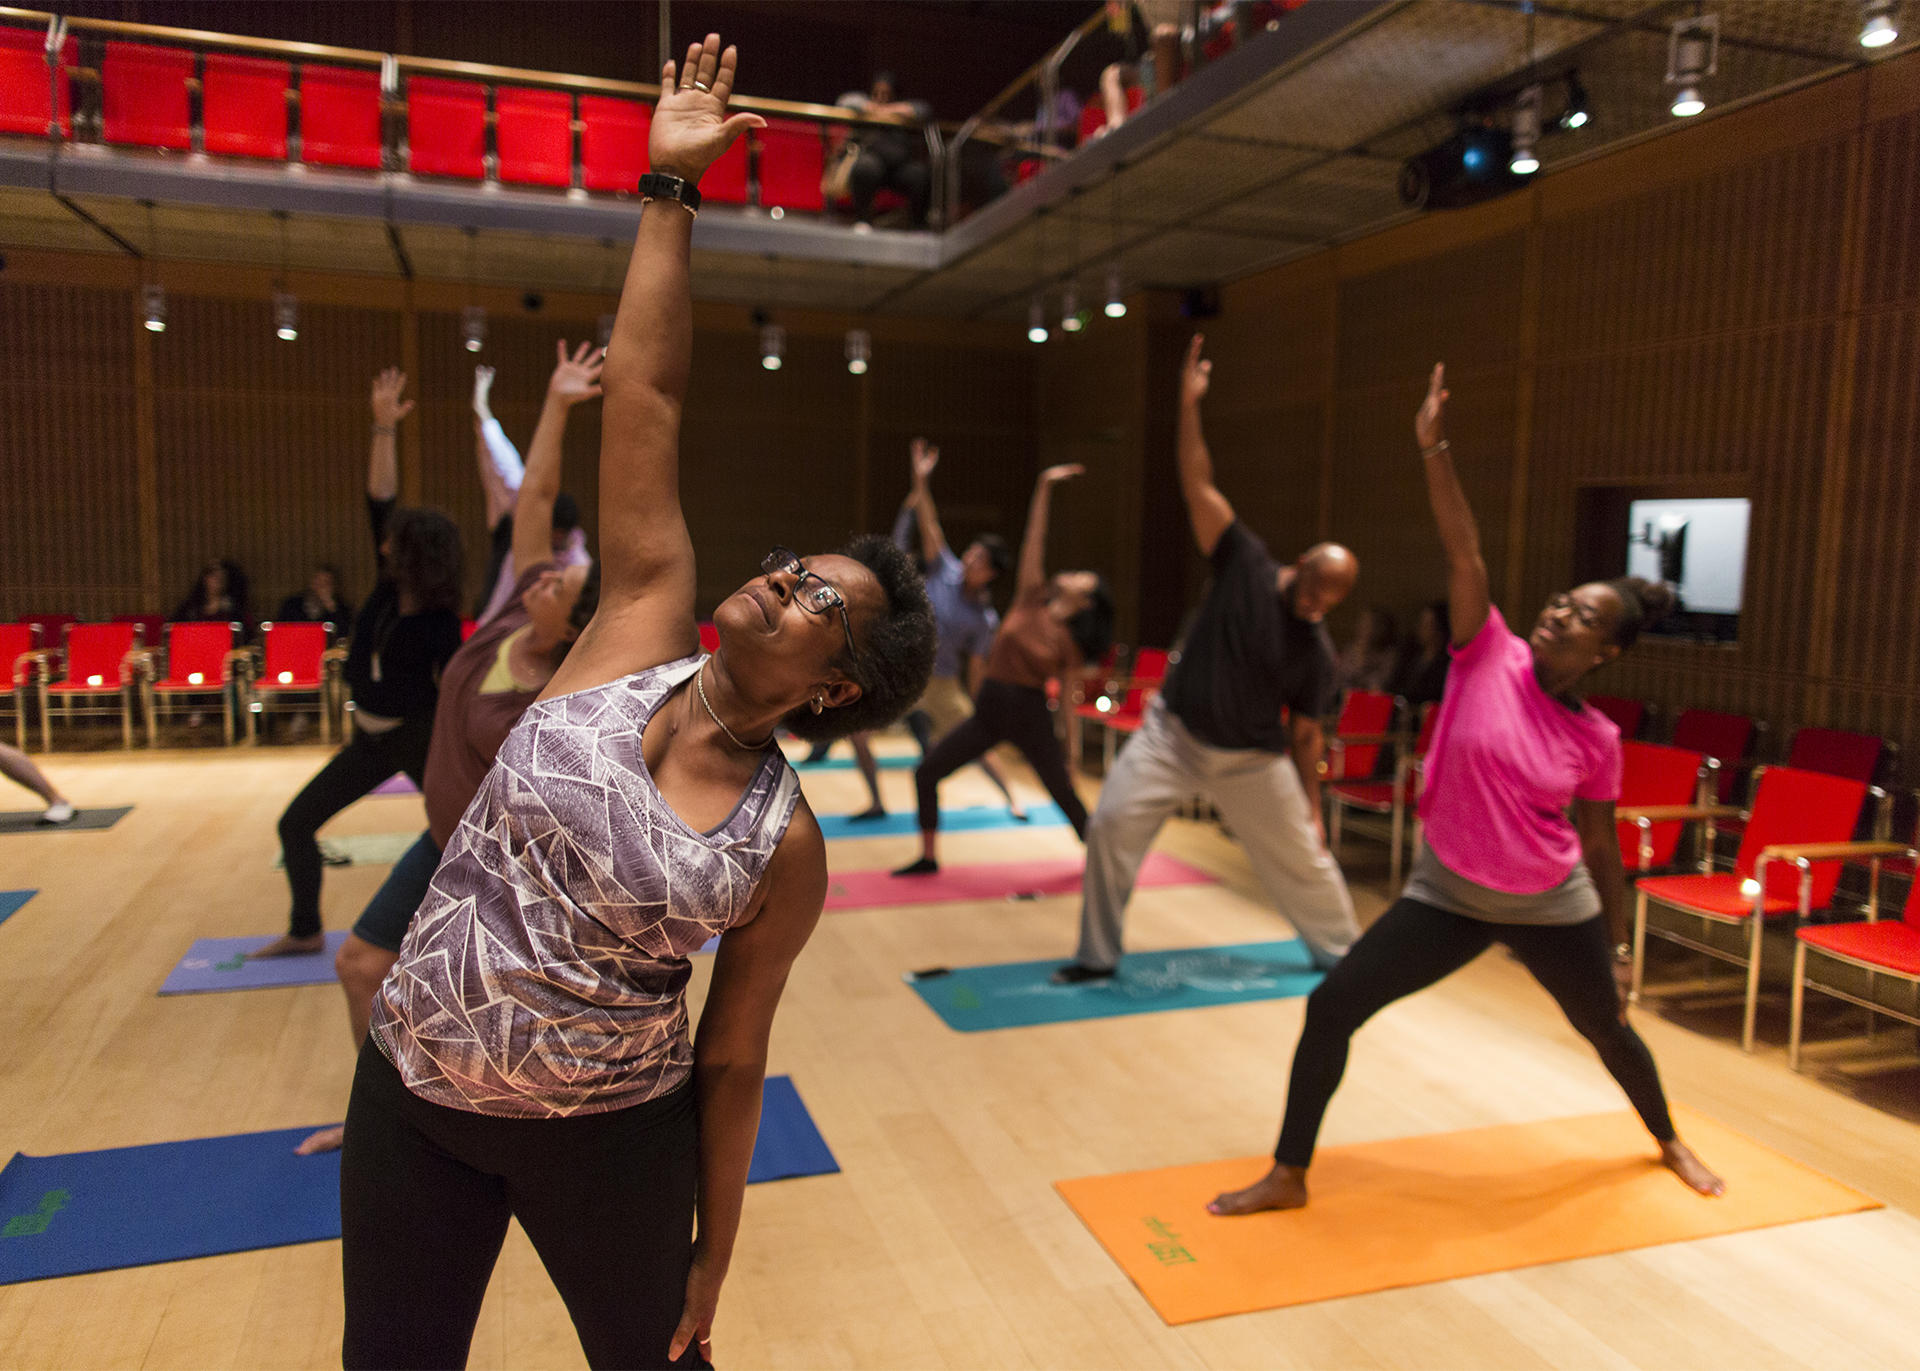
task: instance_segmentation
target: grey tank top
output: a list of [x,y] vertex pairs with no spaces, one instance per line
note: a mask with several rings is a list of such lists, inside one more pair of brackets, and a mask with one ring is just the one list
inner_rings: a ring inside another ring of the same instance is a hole
[[799,800],[798,778],[777,749],[770,747],[735,810],[720,826],[704,834],[687,826],[661,798],[642,756],[643,731],[659,705],[706,660],[697,655],[589,689],[537,702],[520,718],[459,824],[375,1002],[371,1031],[414,1094],[447,1107],[496,1116],[547,1117],[611,1111],[665,1095],[687,1080],[693,1059],[684,994],[691,954],[744,915]]
[[1496,924],[1571,925],[1582,923],[1602,912],[1599,894],[1584,863],[1579,861],[1560,883],[1544,891],[1525,893],[1506,892],[1481,885],[1445,867],[1429,845],[1421,847],[1402,895],[1462,916]]

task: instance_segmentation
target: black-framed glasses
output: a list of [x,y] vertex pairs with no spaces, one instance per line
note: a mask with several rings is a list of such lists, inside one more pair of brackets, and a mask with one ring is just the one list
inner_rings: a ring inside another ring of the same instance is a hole
[[1550,611],[1570,610],[1574,618],[1583,628],[1592,629],[1599,625],[1601,617],[1597,611],[1577,600],[1569,592],[1561,592],[1552,596],[1547,603]]
[[860,657],[852,636],[849,611],[844,598],[835,586],[807,568],[797,554],[783,546],[776,546],[762,559],[762,572],[769,575],[783,573],[794,577],[793,595],[803,609],[816,615],[825,615],[837,609],[841,618],[850,657],[857,664]]

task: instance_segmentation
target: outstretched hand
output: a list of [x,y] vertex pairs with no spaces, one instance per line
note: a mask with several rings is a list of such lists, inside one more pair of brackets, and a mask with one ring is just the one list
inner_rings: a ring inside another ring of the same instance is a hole
[[916,437],[912,442],[910,450],[912,477],[916,485],[924,484],[936,469],[940,453],[939,447],[920,437]]
[[565,340],[556,340],[557,364],[549,380],[548,395],[570,406],[601,395],[600,377],[606,350],[582,341],[569,357]]
[[1444,363],[1437,363],[1431,373],[1428,391],[1415,417],[1416,439],[1423,451],[1431,448],[1444,440],[1444,409],[1450,394],[1444,383]]
[[1181,384],[1181,397],[1184,404],[1197,404],[1209,391],[1212,362],[1201,356],[1204,344],[1204,336],[1196,333],[1192,339],[1182,371]]
[[746,129],[766,126],[758,115],[743,113],[727,117],[727,105],[733,90],[737,63],[737,49],[731,46],[722,51],[718,34],[709,34],[703,42],[691,45],[681,67],[669,60],[661,70],[661,92],[653,118],[649,139],[649,161],[654,171],[696,182]]
[[406,374],[397,367],[388,367],[377,376],[372,385],[370,402],[374,423],[382,427],[393,428],[414,409],[415,401],[402,398],[407,379]]
[[1084,474],[1085,468],[1080,464],[1062,464],[1047,468],[1041,473],[1040,483],[1045,486],[1051,486]]

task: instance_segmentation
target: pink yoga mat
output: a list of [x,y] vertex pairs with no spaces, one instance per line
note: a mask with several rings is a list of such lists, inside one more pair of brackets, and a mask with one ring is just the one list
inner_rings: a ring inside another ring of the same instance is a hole
[[376,787],[372,793],[378,795],[404,795],[419,794],[418,789],[405,773],[397,773]]
[[[882,869],[832,874],[825,909],[838,910],[914,904],[1069,895],[1079,892],[1085,860],[1077,857],[944,867],[935,876],[900,877]],[[1142,866],[1137,885],[1148,887],[1216,882],[1216,878],[1198,868],[1161,853],[1151,853]]]

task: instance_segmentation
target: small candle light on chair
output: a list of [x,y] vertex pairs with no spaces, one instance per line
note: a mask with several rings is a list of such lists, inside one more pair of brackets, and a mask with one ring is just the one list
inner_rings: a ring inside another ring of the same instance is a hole
[[203,673],[199,672],[191,672],[188,677],[189,684],[197,685],[202,684],[204,679]]
[[293,679],[293,673],[290,671],[281,671],[278,675],[278,682],[284,684],[291,683]]
[[99,674],[93,674],[88,677],[87,685],[96,687],[103,684],[103,677]]
[[1751,899],[1759,895],[1761,891],[1761,884],[1753,878],[1747,878],[1741,884],[1740,891],[1743,898]]

